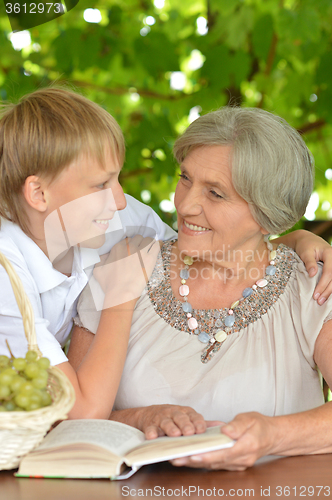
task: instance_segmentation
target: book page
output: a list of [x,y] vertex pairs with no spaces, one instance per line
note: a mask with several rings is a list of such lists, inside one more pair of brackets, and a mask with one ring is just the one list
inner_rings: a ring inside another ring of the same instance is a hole
[[95,419],[83,419],[81,420],[68,420],[62,422],[46,436],[42,443],[35,451],[44,450],[50,448],[57,448],[78,443],[85,443],[97,445],[110,451],[119,456],[123,456],[132,448],[137,446],[145,441],[144,434],[139,430],[124,424],[114,421]]
[[146,441],[128,453],[125,458],[125,462],[129,466],[135,465],[136,466],[168,460],[173,458],[187,456],[199,453],[216,450],[233,446],[235,442],[230,438],[220,432],[220,426],[208,428],[204,434],[196,434],[191,436],[169,437],[162,437],[152,440]]

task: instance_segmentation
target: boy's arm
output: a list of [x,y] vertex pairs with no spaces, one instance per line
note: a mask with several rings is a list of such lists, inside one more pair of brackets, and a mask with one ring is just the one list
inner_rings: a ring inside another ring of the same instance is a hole
[[[112,412],[110,419],[125,423],[143,431],[148,439],[152,439],[165,434],[170,436],[187,435],[204,432],[206,429],[206,424],[203,417],[191,408],[177,405],[165,405],[167,404],[138,408],[133,408]],[[80,370],[83,361],[93,346],[95,335],[86,329],[75,325],[72,336],[68,353],[68,358],[71,366],[81,377]],[[119,383],[118,374],[122,372],[123,360],[116,359],[117,366],[110,367],[114,372],[116,379],[109,379],[113,381],[107,388],[107,378],[110,374],[104,373],[105,383],[93,396],[96,400],[95,407],[100,407],[100,403],[99,398],[105,398],[104,393],[109,390],[110,399],[114,401],[116,394],[115,388]],[[114,320],[114,316],[107,318],[105,315],[105,322],[100,322],[99,327],[99,331],[104,328],[107,337],[114,337],[114,333],[111,333],[108,319]],[[109,366],[114,361],[110,351],[104,345],[104,351],[109,360]],[[118,339],[123,346],[126,343],[128,331]],[[128,328],[128,323],[122,321],[126,315],[122,315],[121,328]],[[112,324],[112,329],[117,325]],[[66,372],[68,367],[61,366],[64,367]],[[114,351],[119,349],[118,345]],[[108,407],[104,409],[108,412]]]
[[[67,376],[74,387],[76,398],[75,405],[69,414],[69,418],[98,418],[107,419],[111,412],[121,376],[126,354],[134,307],[145,286],[146,282],[154,267],[159,250],[159,245],[153,240],[136,236],[130,240],[127,238],[116,245],[100,266],[94,268],[94,276],[103,292],[99,297],[92,290],[91,299],[83,306],[89,310],[93,308],[97,298],[103,297],[97,311],[101,310],[99,324],[91,343],[85,342],[86,353],[81,351],[81,361],[74,359],[75,367],[68,362],[57,365]],[[70,355],[73,360],[73,347]]]
[[111,413],[122,372],[125,360],[134,304],[134,301],[120,307],[111,308],[103,310],[96,336],[85,331],[83,335],[78,336],[74,330],[68,354],[69,362],[57,365],[67,376],[74,387],[76,398],[75,405],[69,414],[69,418],[96,418],[107,419]]
[[308,231],[302,230],[296,230],[274,240],[274,243],[282,243],[294,249],[304,263],[308,272],[310,277],[315,276],[318,270],[317,264],[318,260],[324,262],[322,276],[315,289],[312,297],[321,305],[328,299],[332,292],[332,248],[325,240],[314,234]]

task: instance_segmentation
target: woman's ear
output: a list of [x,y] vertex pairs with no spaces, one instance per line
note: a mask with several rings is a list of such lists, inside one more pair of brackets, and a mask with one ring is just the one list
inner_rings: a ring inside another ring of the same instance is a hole
[[260,230],[263,236],[266,236],[270,234],[269,231],[266,230],[262,227],[260,227]]
[[44,212],[48,209],[48,204],[44,192],[44,182],[40,177],[32,175],[26,178],[22,191],[24,197],[27,203],[33,208],[39,212]]

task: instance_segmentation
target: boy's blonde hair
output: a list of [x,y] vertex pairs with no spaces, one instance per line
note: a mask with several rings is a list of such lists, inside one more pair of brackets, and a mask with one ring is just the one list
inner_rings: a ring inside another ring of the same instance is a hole
[[105,147],[109,146],[120,166],[124,163],[125,146],[122,132],[116,120],[103,108],[84,97],[72,91],[66,89],[53,87],[39,90],[25,96],[16,104],[4,105],[0,123],[0,216],[18,224],[25,233],[29,234],[27,215],[23,209],[21,203],[22,188],[27,178],[32,175],[40,176],[50,182],[56,178],[69,164],[82,155],[88,155],[97,159],[104,169]]

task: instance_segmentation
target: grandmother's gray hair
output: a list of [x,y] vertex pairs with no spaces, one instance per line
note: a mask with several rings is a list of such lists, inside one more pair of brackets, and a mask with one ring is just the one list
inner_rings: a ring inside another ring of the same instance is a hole
[[176,160],[181,164],[185,157],[194,149],[201,146],[226,145],[232,146],[232,178],[234,187],[240,196],[248,203],[253,216],[257,223],[271,234],[278,234],[292,227],[304,214],[313,188],[314,172],[314,160],[300,134],[283,119],[267,111],[257,108],[244,108],[228,106],[202,116],[195,120],[176,141],[173,150]]

